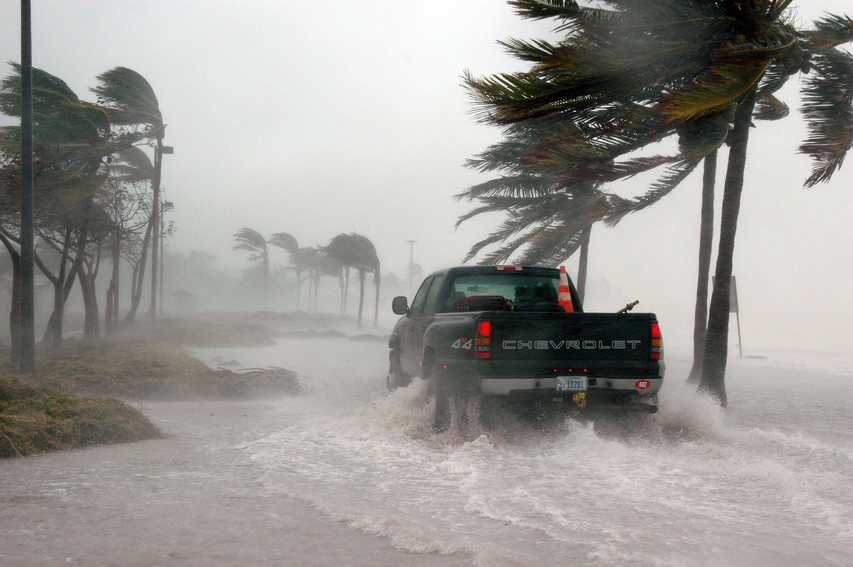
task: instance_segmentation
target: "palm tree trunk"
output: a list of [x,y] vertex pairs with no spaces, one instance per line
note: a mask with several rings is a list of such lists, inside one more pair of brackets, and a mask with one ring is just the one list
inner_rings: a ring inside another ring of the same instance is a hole
[[592,225],[591,225],[585,229],[583,239],[580,250],[577,287],[578,296],[582,304],[584,300],[588,269],[588,265],[589,245]]
[[344,270],[342,267],[339,273],[340,302],[339,303],[339,310],[342,315],[344,312],[344,303],[345,299],[344,292],[345,294],[344,281]]
[[375,286],[375,295],[374,316],[374,320],[373,324],[374,328],[378,327],[378,316],[379,310],[380,296],[381,276],[378,270],[374,272]]
[[316,269],[314,277],[314,295],[313,302],[314,304],[313,309],[315,313],[319,311],[319,299],[318,301],[319,293],[320,277],[321,277],[319,269]]
[[703,370],[699,388],[717,398],[722,406],[727,406],[727,397],[725,387],[725,370],[727,359],[727,344],[730,313],[730,289],[735,241],[741,196],[743,188],[750,126],[755,102],[755,94],[753,90],[739,105],[736,114],[729,154],[722,208],[720,234],[713,292],[711,300],[703,360]]
[[342,314],[346,314],[347,309],[348,305],[348,301],[350,278],[350,267],[346,265],[345,270],[344,295]]
[[157,309],[159,242],[161,235],[160,218],[161,180],[162,154],[162,133],[157,139],[155,147],[155,161],[154,165],[155,169],[152,185],[152,214],[151,218],[153,243],[152,250],[151,283],[151,294],[149,310],[149,318],[156,321],[157,315]]
[[263,259],[263,309],[266,310],[269,308],[269,276],[270,278],[269,269],[269,261],[268,252],[264,250]]
[[701,208],[698,276],[694,316],[693,351],[693,364],[688,379],[689,383],[698,383],[701,374],[707,322],[709,274],[712,250],[714,215],[714,198],[717,162],[717,150],[705,156]]
[[359,329],[362,327],[363,315],[363,309],[365,290],[365,270],[361,268],[359,270],[359,281],[360,285],[359,296],[358,317],[357,319]]
[[107,290],[105,311],[105,329],[107,334],[113,334],[117,323],[119,306],[118,302],[119,294],[120,266],[120,230],[116,229],[113,233],[113,240],[111,248],[111,252],[112,270],[110,282]]
[[11,240],[2,233],[0,233],[0,240],[6,248],[9,254],[12,267],[12,294],[9,318],[10,332],[10,363],[12,367],[18,369],[17,365],[20,359],[20,336],[19,332],[22,322],[21,318],[22,314],[20,307],[20,289],[22,282],[20,267],[20,257]]
[[21,276],[19,255],[17,253],[12,257],[13,275],[13,279],[10,318],[10,362],[13,368],[19,369],[18,365],[21,359],[21,348],[20,331],[22,324],[22,312],[20,302],[23,281]]
[[134,269],[135,278],[133,291],[131,301],[131,306],[124,320],[125,325],[131,323],[135,320],[136,314],[141,301],[147,257],[147,253],[153,229],[153,219],[147,224],[145,235],[143,239],[140,261]]

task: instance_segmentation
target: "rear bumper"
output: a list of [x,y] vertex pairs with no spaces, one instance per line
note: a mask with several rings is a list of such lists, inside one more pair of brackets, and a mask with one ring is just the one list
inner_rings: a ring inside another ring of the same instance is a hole
[[[480,377],[479,384],[481,393],[489,395],[509,396],[519,394],[536,394],[557,396],[554,377],[528,378],[498,377]],[[656,394],[660,389],[663,381],[663,377],[637,378],[617,378],[598,377],[589,379],[589,390],[605,394],[612,394],[616,396],[644,396]],[[649,384],[647,388],[641,388],[645,383]]]

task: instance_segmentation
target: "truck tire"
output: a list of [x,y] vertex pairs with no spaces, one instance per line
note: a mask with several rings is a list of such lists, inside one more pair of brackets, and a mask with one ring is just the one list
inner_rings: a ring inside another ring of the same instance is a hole
[[451,424],[451,409],[452,397],[451,386],[448,373],[440,368],[435,362],[433,353],[428,352],[424,354],[423,363],[423,370],[424,378],[429,380],[433,397],[433,418],[432,428],[435,433],[447,431]]
[[389,369],[386,378],[386,387],[389,391],[393,391],[401,387],[406,387],[411,383],[412,377],[403,371],[399,359],[399,355],[396,351],[392,350],[389,355]]

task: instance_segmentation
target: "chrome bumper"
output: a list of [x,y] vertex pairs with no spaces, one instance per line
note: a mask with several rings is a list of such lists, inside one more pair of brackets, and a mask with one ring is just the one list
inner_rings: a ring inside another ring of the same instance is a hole
[[[546,392],[551,391],[556,394],[556,379],[552,377],[545,377],[541,378],[480,378],[480,393],[491,395],[509,395],[514,392]],[[662,378],[595,378],[590,380],[589,390],[604,393],[611,392],[615,394],[633,393],[642,396],[655,394],[660,390],[663,380]],[[648,388],[643,389],[637,388],[637,381],[646,380],[650,383]]]

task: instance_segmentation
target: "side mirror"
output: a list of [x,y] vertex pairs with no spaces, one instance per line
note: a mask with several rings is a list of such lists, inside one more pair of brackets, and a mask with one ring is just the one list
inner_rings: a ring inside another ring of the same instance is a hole
[[393,298],[392,305],[392,309],[395,314],[400,315],[404,315],[408,313],[409,309],[407,299],[405,296],[398,296]]

